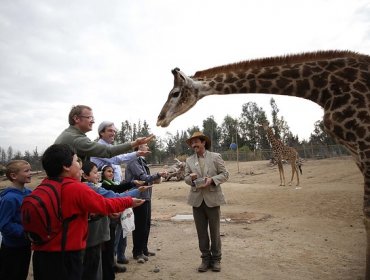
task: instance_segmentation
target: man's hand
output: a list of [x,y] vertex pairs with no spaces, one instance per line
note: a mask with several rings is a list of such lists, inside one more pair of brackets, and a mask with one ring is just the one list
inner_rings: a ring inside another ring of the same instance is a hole
[[136,152],[136,155],[137,157],[142,156],[146,157],[145,156],[147,155],[151,153],[152,152],[148,150],[146,151],[139,150]]
[[132,198],[133,200],[133,204],[132,206],[133,208],[141,205],[146,201],[142,199]]
[[206,177],[205,180],[204,188],[205,187],[209,186],[213,184],[213,179],[211,177]]
[[154,136],[156,135],[152,134],[147,137],[140,137],[135,140],[131,143],[132,147],[136,147],[143,144],[146,144],[151,141],[156,137]]
[[149,186],[142,186],[138,187],[139,192],[143,192],[147,190],[152,187],[151,185]]
[[167,170],[162,170],[164,171],[159,171],[158,173],[160,177],[165,177],[163,178],[167,177],[168,173]]
[[197,174],[195,173],[190,173],[189,176],[190,176],[192,181],[195,181],[193,180],[197,179]]
[[118,219],[120,217],[121,213],[112,213],[108,215],[110,218],[114,219]]

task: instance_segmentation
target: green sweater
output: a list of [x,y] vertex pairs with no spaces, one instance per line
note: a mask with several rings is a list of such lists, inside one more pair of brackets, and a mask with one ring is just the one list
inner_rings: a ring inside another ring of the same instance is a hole
[[89,139],[86,134],[82,132],[77,128],[73,126],[70,126],[60,134],[55,141],[55,144],[68,144],[76,153],[80,157],[82,161],[90,160],[90,157],[95,157],[108,158],[131,151],[132,147],[131,142],[127,142],[122,144],[114,145],[106,145],[98,143]]

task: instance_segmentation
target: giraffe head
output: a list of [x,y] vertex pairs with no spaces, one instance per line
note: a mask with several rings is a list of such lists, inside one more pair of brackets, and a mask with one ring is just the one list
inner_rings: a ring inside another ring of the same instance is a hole
[[262,127],[266,132],[269,128],[269,122],[265,121],[265,122],[259,124],[259,127]]
[[178,116],[184,113],[194,106],[201,97],[200,97],[198,93],[200,84],[184,74],[179,68],[172,69],[172,73],[174,76],[174,85],[173,89],[169,92],[168,98],[166,102],[163,106],[157,120],[157,126],[166,127],[170,124],[170,122]]

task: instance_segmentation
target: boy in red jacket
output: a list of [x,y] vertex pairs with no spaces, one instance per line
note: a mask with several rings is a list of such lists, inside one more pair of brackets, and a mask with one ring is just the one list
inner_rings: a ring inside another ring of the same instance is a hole
[[77,156],[68,145],[60,144],[54,144],[45,151],[42,157],[42,165],[46,172],[47,178],[42,182],[49,181],[57,181],[62,182],[67,179],[75,178],[75,183],[68,184],[63,187],[61,196],[62,198],[61,204],[63,217],[69,217],[76,215],[77,217],[70,222],[68,228],[66,242],[64,251],[61,250],[61,233],[46,244],[40,245],[33,244],[32,249],[34,250],[33,259],[34,280],[66,279],[73,280],[81,279],[82,273],[82,253],[86,246],[86,242],[88,223],[88,213],[95,213],[105,215],[113,213],[121,212],[129,207],[135,207],[142,204],[143,200],[129,197],[111,198],[105,198],[92,190],[85,184],[79,181],[81,174],[81,167],[77,159]]

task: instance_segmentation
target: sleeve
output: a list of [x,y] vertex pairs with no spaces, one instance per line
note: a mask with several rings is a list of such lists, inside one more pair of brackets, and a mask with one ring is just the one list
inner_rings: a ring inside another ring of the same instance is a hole
[[119,194],[122,198],[123,197],[129,196],[132,197],[139,198],[140,196],[140,191],[137,189],[133,189],[131,190],[130,190],[126,192]]
[[23,226],[20,224],[16,222],[14,217],[19,214],[17,210],[18,206],[16,200],[17,199],[10,199],[4,198],[1,200],[0,207],[0,230],[4,235],[17,237],[18,238],[23,236],[24,234]]
[[118,165],[122,163],[127,163],[132,161],[133,160],[137,159],[137,153],[135,152],[130,152],[132,153],[127,153],[118,155],[111,158],[107,158],[91,157],[91,161],[93,162],[100,168],[104,165],[110,164],[111,165]]
[[229,173],[226,168],[225,164],[220,154],[216,153],[214,153],[214,157],[213,158],[216,169],[217,175],[213,176],[212,175],[212,179],[216,186],[227,181],[229,177]]
[[116,155],[122,154],[132,149],[131,142],[127,142],[122,144],[114,145],[106,145],[92,141],[87,137],[85,135],[81,136],[75,138],[73,142],[73,147],[75,147],[77,151],[77,154],[82,154],[90,157],[92,156],[104,158],[110,158]]
[[100,214],[107,215],[111,213],[116,213],[121,212],[128,208],[132,207],[133,201],[131,197],[124,197],[106,198],[99,194],[94,191],[81,182],[78,186],[68,186],[70,191],[68,193],[74,201],[75,205],[79,208],[81,212],[87,212]]
[[148,175],[145,171],[143,167],[139,162],[140,161],[132,161],[130,164],[130,171],[132,176],[131,180],[139,180],[144,181],[147,183],[145,184],[150,184],[155,180],[159,178],[161,176],[158,174],[152,175]]
[[185,177],[184,179],[185,183],[192,186],[193,184],[192,179],[191,181],[190,173],[192,173],[192,172],[188,159],[186,160],[185,171]]
[[116,185],[109,186],[107,189],[109,189],[117,193],[122,193],[127,191],[131,189],[136,187],[134,183],[130,182],[126,182],[124,183],[123,183]]
[[140,192],[138,189],[134,189],[126,192],[120,193],[115,192],[111,190],[108,190],[102,187],[96,187],[98,188],[94,189],[96,192],[106,198],[125,197],[127,196],[134,197],[138,198],[140,196]]

